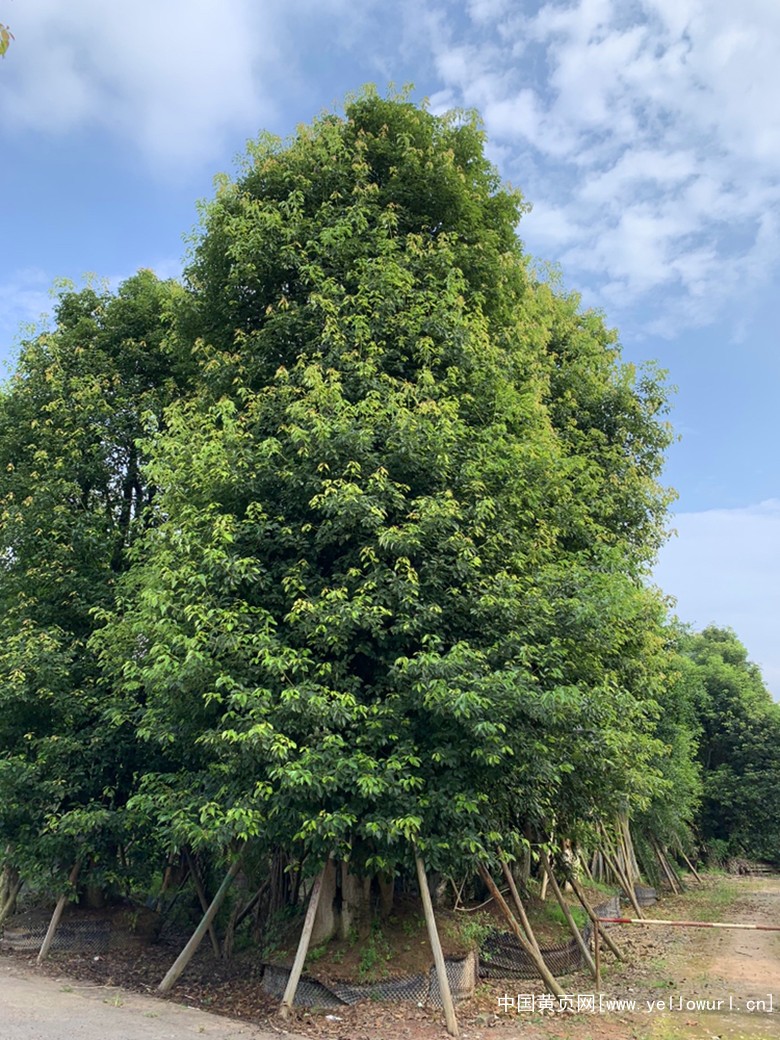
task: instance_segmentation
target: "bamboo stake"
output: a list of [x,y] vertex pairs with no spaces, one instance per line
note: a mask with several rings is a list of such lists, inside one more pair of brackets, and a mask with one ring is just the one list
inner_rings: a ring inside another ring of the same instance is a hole
[[686,889],[676,865],[673,859],[669,854],[668,848],[664,845],[663,849],[664,857],[672,875],[675,879],[681,893],[683,893]]
[[[44,939],[37,957],[36,963],[40,965],[47,957],[54,939],[60,920],[69,896],[70,892],[68,891],[61,895],[57,902]],[[68,880],[69,888],[75,885],[79,874],[81,863],[78,859],[71,870]]]
[[488,870],[482,864],[479,869],[480,874],[501,910],[524,951],[532,961],[549,992],[558,997],[565,996],[564,992],[548,968],[543,958],[521,931],[518,923],[500,892]]
[[588,915],[595,929],[601,932],[602,938],[611,951],[618,959],[623,960],[623,954],[608,934],[601,924],[599,919],[586,897],[584,892],[575,877],[570,874],[569,881],[578,899]]
[[600,951],[600,944],[599,939],[601,932],[601,926],[597,921],[593,928],[594,957],[595,969],[595,979],[597,992],[600,992],[601,988]]
[[674,895],[680,894],[678,888],[677,884],[671,873],[671,872],[659,845],[653,839],[652,844],[658,861]]
[[440,993],[444,1010],[447,1030],[452,1037],[459,1037],[459,1029],[448,978],[446,972],[446,967],[436,925],[424,863],[419,854],[415,848],[415,858],[417,875],[429,939],[434,958]]
[[[209,905],[205,891],[197,870],[194,858],[188,848],[185,852],[186,861],[204,914],[208,912]],[[214,954],[218,959],[220,956],[220,946],[212,920],[208,927],[208,932]]]
[[327,861],[320,874],[316,879],[313,886],[305,919],[295,958],[279,1010],[279,1014],[284,1020],[288,1019],[294,1000],[302,972],[314,925],[324,877],[330,860]]
[[748,930],[756,930],[776,932],[780,932],[780,925],[769,925],[750,923],[718,922],[709,922],[682,920],[673,920],[644,918],[640,919],[617,917],[604,917],[598,919],[606,923],[629,924],[656,926],[693,928],[714,928]]
[[621,875],[610,855],[605,849],[602,849],[602,854],[606,863],[612,871],[634,909],[640,919],[644,916],[636,898],[636,894],[634,890],[633,885],[629,884],[624,875]]
[[595,979],[596,975],[596,967],[587,945],[576,923],[573,918],[568,904],[564,898],[553,872],[545,850],[540,847],[540,858],[546,873],[550,880],[550,884],[559,905],[565,917],[570,930],[581,951],[586,965]]
[[241,861],[240,853],[234,861],[197,928],[188,942],[175,961],[158,987],[158,992],[165,993],[170,991],[194,955],[220,908],[235,877],[240,869]]
[[696,880],[701,884],[703,884],[702,879],[696,870],[692,863],[688,858],[681,847],[679,852]]
[[504,877],[507,883],[518,913],[520,923],[530,943],[533,945],[540,957],[542,956],[540,948],[527,916],[524,906],[522,902],[509,866],[504,856],[500,852],[500,860]]

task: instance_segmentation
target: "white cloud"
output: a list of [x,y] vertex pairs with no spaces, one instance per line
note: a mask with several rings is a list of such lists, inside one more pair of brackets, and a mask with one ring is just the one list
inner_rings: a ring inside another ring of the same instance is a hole
[[613,313],[651,300],[656,289],[664,288],[664,311],[654,319],[654,331],[667,332],[720,320],[727,303],[759,289],[778,273],[780,254],[774,225],[780,206],[780,129],[775,110],[780,91],[780,4],[749,0],[736,7],[726,0],[641,0],[633,5],[616,0],[550,0],[530,16],[487,1],[471,4],[473,24],[462,31],[452,27],[430,39],[444,88],[456,102],[481,108],[490,138],[514,156],[506,170],[547,219],[527,221],[523,232],[532,249],[557,243],[568,276],[596,289]]
[[771,500],[742,508],[721,509],[679,514],[673,519],[677,533],[663,549],[654,574],[655,580],[666,593],[676,597],[679,617],[699,629],[710,623],[733,628],[747,647],[751,658],[761,666],[766,680],[775,697],[780,699],[780,644],[778,640],[778,619],[780,615],[780,500]]
[[0,118],[9,125],[63,134],[83,125],[98,125],[140,147],[155,162],[214,159],[226,133],[242,125],[259,126],[273,109],[271,83],[275,73],[283,74],[279,43],[285,36],[276,23],[277,4],[254,5],[247,0],[165,0],[140,0],[106,3],[102,0],[73,0],[64,6],[59,0],[37,0],[14,11],[15,46],[5,63],[3,92],[0,98]]

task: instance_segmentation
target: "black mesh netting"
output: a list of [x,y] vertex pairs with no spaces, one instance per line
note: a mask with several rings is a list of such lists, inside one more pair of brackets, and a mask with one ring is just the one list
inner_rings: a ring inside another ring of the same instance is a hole
[[[387,979],[374,983],[361,985],[331,980],[326,983],[303,976],[296,992],[294,1003],[301,1006],[334,1007],[355,1004],[362,1000],[403,1001],[437,1007],[443,1006],[435,970],[432,968],[427,972]],[[472,995],[478,975],[478,957],[474,953],[462,958],[446,958],[445,965],[453,1000],[463,1000]],[[275,999],[282,999],[290,972],[287,968],[267,964],[264,971],[262,982],[263,992]]]
[[[370,984],[356,984],[335,980],[319,981],[305,976],[301,978],[295,998],[295,1005],[331,1008],[354,1004],[362,1000],[405,1001],[438,1007],[442,1004],[435,968],[426,972],[393,978]],[[493,932],[485,940],[478,955],[474,953],[462,958],[446,958],[446,970],[454,1000],[462,1000],[472,996],[478,978],[534,978],[538,973],[513,934]],[[56,951],[102,954],[110,947],[111,921],[91,918],[61,922],[51,948]],[[49,922],[15,921],[5,925],[2,941],[5,947],[19,952],[35,952],[41,947]],[[582,967],[582,954],[579,946],[573,938],[569,943],[541,949],[543,957],[554,976],[566,975]],[[261,984],[263,991],[273,999],[282,999],[290,969],[266,964]],[[620,898],[616,895],[595,908],[597,915],[607,917],[620,915]],[[638,885],[636,891],[638,902],[646,907],[656,900],[656,890]],[[582,933],[587,944],[592,939],[592,927],[589,922]]]
[[[89,919],[82,921],[75,920],[61,923],[56,931],[51,947],[52,951],[99,954],[108,951],[111,932],[111,924],[109,920]],[[18,924],[13,922],[5,926],[2,937],[3,946],[16,952],[36,952],[40,949],[47,931],[48,923],[26,923]]]
[[[324,982],[302,977],[294,1001],[299,1006],[335,1007],[368,999],[391,1001],[411,1001],[421,1005],[442,1006],[435,968],[426,973],[395,978],[372,984],[356,985],[329,980]],[[513,934],[493,932],[485,940],[479,952],[462,959],[446,958],[446,971],[455,1001],[470,997],[479,978],[535,978],[539,973]],[[569,974],[583,967],[582,951],[573,937],[569,943],[541,949],[541,953],[551,972],[557,976]],[[262,985],[265,993],[276,999],[282,999],[290,969],[270,965],[265,968]],[[598,916],[611,917],[620,916],[620,899],[616,895],[594,908]],[[643,905],[650,905],[656,898],[655,889],[637,885],[637,899]],[[589,921],[582,933],[587,944],[592,940],[592,926]]]
[[[537,970],[515,936],[509,933],[493,932],[485,940],[480,950],[479,976],[485,978],[534,978],[538,976]],[[543,958],[552,974],[558,976],[568,974],[579,969],[583,965],[582,951],[573,937],[568,943],[540,948]],[[620,916],[619,897],[615,896],[594,908],[596,915],[605,917]],[[581,932],[587,944],[592,940],[592,926],[590,921]]]

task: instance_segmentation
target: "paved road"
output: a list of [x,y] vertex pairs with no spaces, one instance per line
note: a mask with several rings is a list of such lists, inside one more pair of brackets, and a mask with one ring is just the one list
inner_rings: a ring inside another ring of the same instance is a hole
[[25,969],[19,965],[0,962],[0,1040],[196,1040],[301,1040],[291,1033],[261,1030],[248,1024],[126,991],[84,983],[65,978],[51,978]]

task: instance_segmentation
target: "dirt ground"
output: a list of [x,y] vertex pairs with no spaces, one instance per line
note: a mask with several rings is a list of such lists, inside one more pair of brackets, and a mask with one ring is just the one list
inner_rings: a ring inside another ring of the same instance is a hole
[[[524,980],[480,985],[474,999],[457,1007],[462,1040],[683,1040],[780,1040],[780,933],[773,932],[631,926],[617,927],[612,932],[627,956],[625,964],[605,956],[601,997],[594,995],[593,979],[582,973],[561,980],[574,1002],[587,1003],[592,994],[597,1009],[574,1013],[545,1010],[542,988]],[[158,961],[147,952],[134,954],[135,961],[79,959],[58,960],[38,970],[28,958],[5,956],[0,963],[0,1005],[7,1005],[8,979],[14,977],[30,987],[29,1007],[40,1008],[34,992],[51,995],[52,975],[63,992],[81,992],[85,980],[96,999],[79,1004],[80,1021],[95,1022],[95,1032],[8,1032],[3,1027],[2,1040],[74,1037],[114,1037],[104,1027],[101,1033],[96,1026],[127,999],[129,1008],[139,997],[108,987],[122,982],[151,995],[169,952],[160,951]],[[281,1035],[273,1004],[258,997],[258,974],[250,965],[220,976],[205,957],[190,967],[174,992],[173,1001],[150,1001],[150,1012],[141,1012],[135,1021],[144,1025],[154,1021],[145,1015],[181,1013],[176,1001],[234,1016],[223,1032],[193,1034],[183,1019],[171,1020],[172,1032],[115,1033],[118,1040],[158,1040],[203,1035],[240,1040]],[[442,1013],[408,1005],[368,1004],[326,1012],[297,1012],[289,1028],[313,1040],[444,1040]],[[780,877],[754,878],[708,878],[703,887],[691,882],[684,896],[667,897],[647,915],[675,919],[780,924]],[[62,979],[65,972],[82,979],[79,983]],[[197,1024],[211,1023],[212,1016],[204,1016]]]
[[285,1033],[277,1028],[272,1031],[170,1002],[161,1001],[124,990],[62,977],[45,976],[7,958],[0,966],[0,1035],[3,1040],[197,1040],[286,1040],[297,1040],[292,1033]]

